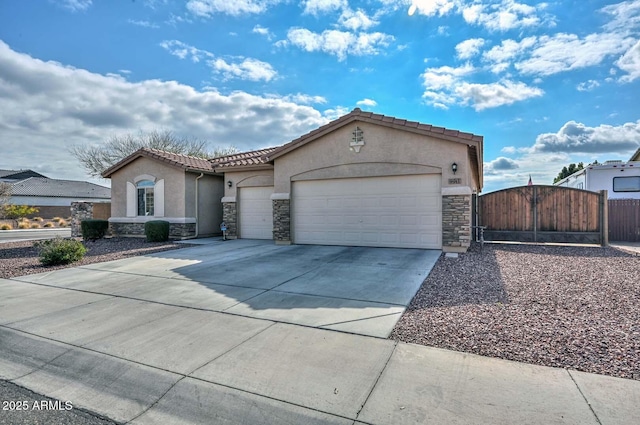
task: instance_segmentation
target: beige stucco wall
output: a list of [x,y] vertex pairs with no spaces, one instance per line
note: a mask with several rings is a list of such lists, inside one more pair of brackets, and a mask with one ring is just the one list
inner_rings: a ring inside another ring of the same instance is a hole
[[[224,193],[222,176],[204,175],[198,181],[198,237],[220,234],[219,225],[222,221],[222,208],[221,199]],[[201,174],[188,172],[185,177],[185,185],[184,189],[185,197],[185,210],[188,217],[196,217],[196,203],[195,201],[196,179]]]
[[[337,178],[413,174],[442,174],[441,188],[460,187],[474,188],[466,144],[441,140],[405,131],[363,122],[354,122],[288,153],[275,160],[275,193],[290,193],[292,181],[313,178]],[[352,134],[357,125],[363,131],[365,144],[358,153],[350,149]],[[449,178],[461,178],[461,184],[449,184]],[[451,167],[453,162],[458,163],[458,171],[454,176]]]
[[111,211],[112,217],[126,217],[126,190],[127,182],[134,183],[134,179],[138,176],[145,174],[153,176],[158,180],[165,179],[164,197],[165,199],[165,212],[164,217],[185,217],[184,191],[185,189],[185,174],[183,170],[175,167],[169,166],[161,162],[147,158],[141,157],[128,164],[124,167],[116,171],[111,177],[112,185],[111,192],[112,196]]
[[[225,173],[224,182],[224,196],[226,197],[233,198],[237,196],[237,187],[247,187],[274,186],[274,173],[273,169],[269,169],[265,170],[246,171],[236,172],[229,172]],[[229,181],[233,182],[231,188],[228,187],[227,182]]]

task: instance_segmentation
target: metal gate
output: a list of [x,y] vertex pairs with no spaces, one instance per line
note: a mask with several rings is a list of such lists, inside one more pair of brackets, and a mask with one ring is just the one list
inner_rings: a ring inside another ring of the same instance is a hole
[[478,196],[478,225],[485,227],[484,239],[488,241],[551,242],[574,243],[607,244],[607,202],[606,191],[594,192],[560,186],[533,185],[511,188]]

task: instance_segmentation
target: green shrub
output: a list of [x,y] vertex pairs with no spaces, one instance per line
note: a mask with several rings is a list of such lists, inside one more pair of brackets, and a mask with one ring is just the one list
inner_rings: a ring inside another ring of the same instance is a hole
[[39,249],[40,262],[46,266],[68,264],[82,259],[87,251],[85,247],[80,241],[73,239],[65,239],[58,237],[58,238],[49,240],[41,241],[34,243],[34,246]]
[[81,228],[82,236],[84,240],[94,240],[103,238],[106,233],[108,229],[108,221],[100,219],[89,219],[81,221]]
[[146,238],[148,242],[162,242],[167,241],[169,237],[170,223],[166,221],[160,220],[153,220],[145,223],[145,232]]
[[5,205],[3,209],[3,213],[6,218],[11,219],[16,219],[23,218],[29,215],[37,213],[39,209],[35,207],[24,205],[15,205],[11,204],[9,205]]
[[7,223],[0,225],[0,230],[13,230],[12,226],[9,224],[5,224]]

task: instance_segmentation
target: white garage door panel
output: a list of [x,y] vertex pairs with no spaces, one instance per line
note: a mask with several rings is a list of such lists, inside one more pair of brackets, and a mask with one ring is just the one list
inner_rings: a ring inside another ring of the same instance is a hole
[[271,197],[274,188],[272,187],[245,187],[239,188],[239,237],[247,239],[273,239],[273,211]]
[[308,181],[299,181],[294,183],[292,208],[293,220],[294,242],[300,244],[312,244],[423,248],[441,249],[441,212],[440,175],[419,175]]

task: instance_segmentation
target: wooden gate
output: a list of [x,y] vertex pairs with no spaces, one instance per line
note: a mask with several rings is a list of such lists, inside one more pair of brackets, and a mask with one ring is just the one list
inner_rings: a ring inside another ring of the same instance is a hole
[[607,207],[606,192],[593,192],[560,186],[533,185],[507,189],[482,195],[478,199],[478,225],[486,227],[484,238],[489,241],[552,242],[607,244]]
[[609,241],[615,241],[640,242],[640,200],[636,199],[611,199],[608,201],[609,215]]

